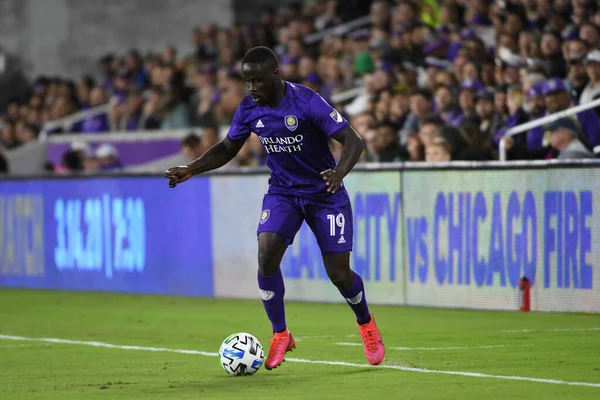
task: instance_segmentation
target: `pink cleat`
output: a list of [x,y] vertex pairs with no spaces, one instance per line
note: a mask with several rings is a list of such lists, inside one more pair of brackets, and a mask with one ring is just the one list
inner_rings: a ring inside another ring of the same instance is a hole
[[373,315],[371,313],[371,319],[368,323],[358,326],[361,337],[364,344],[364,352],[366,357],[370,364],[374,365],[378,365],[385,359],[385,348],[380,334],[375,322]]
[[295,341],[288,329],[282,332],[274,333],[273,338],[269,342],[270,346],[268,355],[265,363],[265,367],[267,370],[271,370],[277,367],[282,364],[285,360],[285,352],[291,352],[296,346]]

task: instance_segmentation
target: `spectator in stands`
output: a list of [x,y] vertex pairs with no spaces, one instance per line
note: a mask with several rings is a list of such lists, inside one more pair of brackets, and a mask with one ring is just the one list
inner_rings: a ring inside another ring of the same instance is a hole
[[151,88],[149,92],[148,98],[143,107],[141,120],[140,125],[144,127],[144,129],[151,130],[159,129],[161,125],[161,121],[162,119],[159,113],[160,107],[163,101],[163,91],[160,87],[154,86],[156,87]]
[[495,139],[496,132],[502,127],[503,123],[502,117],[494,110],[494,95],[489,91],[484,89],[477,93],[475,106],[477,115],[480,120],[480,128],[481,134],[493,142]]
[[544,62],[543,63],[544,69],[548,72],[549,76],[554,76],[564,78],[566,75],[566,64],[561,52],[561,45],[560,47],[561,40],[560,36],[554,31],[547,31],[542,35],[541,42],[541,49]]
[[191,76],[194,92],[191,97],[189,107],[190,124],[193,126],[200,126],[205,124],[214,122],[214,117],[212,113],[212,107],[216,96],[217,68],[211,64],[205,64],[199,67],[196,67]]
[[135,87],[141,88],[145,86],[147,82],[147,73],[143,67],[143,62],[141,57],[138,51],[132,48],[124,57],[124,65],[127,70],[131,75],[131,82]]
[[567,50],[565,56],[566,60],[578,59],[582,59],[586,56],[589,51],[588,43],[578,37],[576,37],[566,42]]
[[[563,81],[558,78],[552,78],[544,82],[542,89],[548,113],[555,113],[573,106],[571,97]],[[579,113],[575,117],[581,127],[582,132],[587,141],[586,145],[590,146],[595,146],[600,145],[600,120],[593,108]]]
[[205,152],[213,146],[219,142],[219,133],[218,126],[209,125],[202,128],[201,144],[202,150]]
[[102,144],[96,149],[95,156],[96,165],[98,171],[107,171],[114,170],[122,168],[118,150],[112,145],[108,144]]
[[[529,120],[534,120],[542,117],[547,109],[542,91],[543,82],[539,83],[535,84],[527,91],[526,98],[526,102],[523,109],[527,112]],[[534,149],[542,147],[544,132],[542,126],[532,129],[520,136],[524,138],[523,144],[524,143],[528,149]]]
[[80,105],[82,109],[86,109],[90,107],[90,103],[91,93],[92,89],[96,86],[95,81],[93,77],[89,75],[85,75],[78,81],[77,86],[77,95]]
[[574,101],[581,104],[581,96],[585,89],[588,85],[589,80],[583,58],[572,58],[568,60],[568,70],[567,79],[565,82],[566,85],[570,90],[571,95]]
[[327,0],[323,5],[324,9],[320,15],[316,17],[314,23],[315,29],[319,30],[323,30],[332,27],[341,23],[341,19],[338,14],[338,10],[340,3],[336,0]]
[[461,110],[461,114],[453,120],[453,125],[457,125],[463,122],[465,119],[476,115],[475,106],[475,97],[476,93],[484,88],[483,84],[477,80],[466,79],[468,80],[463,81],[461,85],[461,89],[459,95],[459,105]]
[[188,110],[184,103],[177,98],[177,96],[171,93],[163,97],[163,101],[158,111],[161,118],[161,123],[160,128],[163,130],[181,129],[189,127],[189,123]]
[[245,90],[245,84],[241,75],[232,73],[227,76],[219,86],[219,92],[220,94],[218,104],[218,110],[216,114],[216,120],[224,124],[229,124],[233,115],[241,101],[244,97],[246,93]]
[[425,161],[430,162],[446,162],[451,161],[451,154],[452,150],[450,145],[444,138],[440,137],[436,137],[436,138],[427,145],[426,144],[425,152],[426,154]]
[[15,131],[15,123],[11,119],[7,119],[1,124],[0,133],[0,153],[4,150],[10,150],[16,146]]
[[84,170],[84,165],[81,156],[78,152],[73,150],[69,150],[63,154],[60,166],[56,166],[54,170],[58,173],[63,174],[70,173],[79,172]]
[[421,118],[433,111],[431,93],[425,90],[417,90],[410,96],[410,112],[407,117],[405,122],[402,127],[400,134],[400,138],[401,144],[405,144],[408,137],[419,130],[419,122]]
[[93,154],[90,146],[88,142],[81,140],[76,140],[71,143],[70,150],[76,152],[80,159],[85,169],[86,164]]
[[115,66],[116,57],[112,54],[105,54],[100,60],[101,67],[104,75],[103,81],[101,86],[105,89],[111,89],[113,81],[113,76],[116,72]]
[[[101,114],[85,119],[82,124],[81,128],[81,132],[88,133],[98,133],[111,131],[110,130],[109,118],[107,113],[101,113]],[[106,95],[104,91],[101,87],[95,87],[90,94],[90,104],[91,108],[98,107],[107,103],[107,99]]]
[[584,60],[585,72],[589,81],[581,93],[581,97],[579,99],[579,103],[583,104],[591,101],[599,97],[600,97],[600,50],[594,50],[587,54]]
[[508,118],[506,118],[506,122],[505,127],[509,129],[525,123],[529,121],[529,117],[525,111],[523,107],[524,103],[523,94],[520,85],[514,85],[509,87],[507,91],[507,96],[506,103],[508,111]]
[[594,154],[579,140],[580,135],[580,131],[578,126],[572,118],[561,118],[548,126],[547,130],[549,133],[549,141],[552,147],[559,151],[557,158],[560,159],[571,159],[594,158]]
[[12,99],[10,100],[9,100],[6,106],[6,119],[13,120],[13,121],[19,118],[19,103],[16,99]]
[[451,158],[453,159],[457,158],[460,153],[469,146],[469,143],[459,128],[449,125],[441,124],[438,130],[438,136],[444,139],[450,145],[451,151]]
[[113,78],[112,95],[113,100],[118,104],[122,104],[126,102],[128,90],[129,90],[133,73],[125,68],[121,68]]
[[493,160],[495,157],[493,149],[491,144],[487,137],[483,136],[478,125],[471,123],[465,123],[460,126],[461,135],[465,138],[467,144],[463,149],[458,149],[457,154],[452,160],[475,161],[486,161]]
[[377,127],[377,135],[375,139],[374,148],[376,152],[376,157],[378,162],[386,162],[399,161],[401,160],[400,149],[396,125],[392,122],[388,120],[379,123]]
[[389,29],[390,19],[390,14],[389,5],[386,1],[379,0],[372,2],[370,11],[371,23],[375,28],[380,28],[386,31],[390,30]]
[[507,102],[508,90],[509,85],[503,83],[496,86],[494,90],[494,108],[497,113],[505,120],[509,115],[509,111],[507,106]]
[[600,28],[595,24],[590,22],[586,22],[580,26],[579,32],[579,36],[582,40],[588,44],[589,48],[596,49],[600,47]]
[[201,140],[199,136],[192,132],[185,137],[181,142],[181,150],[187,162],[191,162],[196,159],[202,155],[204,151],[201,144]]
[[120,130],[134,131],[143,129],[142,122],[143,111],[144,95],[142,91],[136,87],[133,87],[129,89],[127,101],[122,106],[118,128]]
[[[366,125],[362,136],[365,142],[365,150],[361,157],[361,162],[377,162],[377,138],[378,134],[377,129],[377,125],[374,119]],[[368,115],[372,118],[371,114]]]
[[419,121],[419,127],[418,134],[419,142],[425,147],[431,143],[435,138],[439,137],[441,128],[444,124],[443,120],[438,116],[434,114],[425,114]]
[[445,123],[455,126],[459,125],[460,110],[456,104],[452,93],[450,88],[446,86],[439,86],[435,92],[435,103],[437,110],[440,114]]
[[16,131],[15,139],[18,145],[26,144],[26,143],[34,141],[37,139],[39,132],[39,128],[35,125],[24,123],[23,121],[19,121],[18,126],[20,127]]

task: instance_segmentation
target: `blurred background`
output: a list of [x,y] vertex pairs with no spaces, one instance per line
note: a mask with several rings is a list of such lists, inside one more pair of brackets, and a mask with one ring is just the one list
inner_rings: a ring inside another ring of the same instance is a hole
[[[470,0],[398,0],[392,1],[342,0],[271,1],[267,0],[106,0],[101,2],[89,0],[0,0],[0,170],[13,174],[47,173],[62,174],[120,170],[129,171],[160,171],[171,164],[189,161],[200,155],[226,134],[231,118],[246,91],[240,72],[240,60],[248,49],[259,44],[271,47],[279,56],[282,75],[288,81],[300,83],[318,91],[351,121],[368,145],[360,163],[471,161],[594,158],[594,148],[600,144],[600,119],[594,106],[548,124],[514,133],[514,128],[557,112],[593,102],[600,95],[600,9],[594,0],[524,0],[502,1]],[[254,135],[228,167],[265,165],[265,152]],[[333,153],[338,157],[342,149],[332,142]]]

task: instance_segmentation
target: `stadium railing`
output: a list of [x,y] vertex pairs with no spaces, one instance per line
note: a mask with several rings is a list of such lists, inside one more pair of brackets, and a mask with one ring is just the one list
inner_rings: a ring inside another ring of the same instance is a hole
[[363,92],[364,88],[363,86],[357,86],[359,87],[352,88],[345,91],[333,94],[332,93],[331,100],[334,104],[335,103],[343,102],[355,98],[361,94]]
[[317,32],[307,35],[304,40],[306,44],[313,44],[330,37],[338,35],[343,35],[349,32],[354,29],[360,28],[369,24],[370,20],[370,15],[365,16],[361,17],[339,25],[334,27]]
[[73,125],[73,124],[101,114],[108,113],[111,107],[115,101],[111,100],[106,104],[93,108],[77,112],[60,119],[54,120],[48,122],[43,125],[39,135],[39,139],[43,141],[48,139],[48,132],[56,128],[64,127]]
[[[537,127],[551,123],[561,118],[571,116],[586,110],[600,106],[600,99],[596,99],[596,100],[569,108],[520,125],[518,125],[508,130],[499,142],[499,161],[506,161],[507,150],[506,147],[506,138],[510,137]],[[600,154],[600,146],[596,146],[594,149],[594,154]]]

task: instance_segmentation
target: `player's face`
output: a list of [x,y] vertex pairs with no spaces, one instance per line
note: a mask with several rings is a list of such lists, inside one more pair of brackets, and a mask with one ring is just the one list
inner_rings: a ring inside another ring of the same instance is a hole
[[274,69],[268,65],[258,64],[242,64],[242,75],[246,83],[252,99],[258,104],[262,106],[269,104],[273,99],[275,95],[275,85],[278,74],[278,68]]

